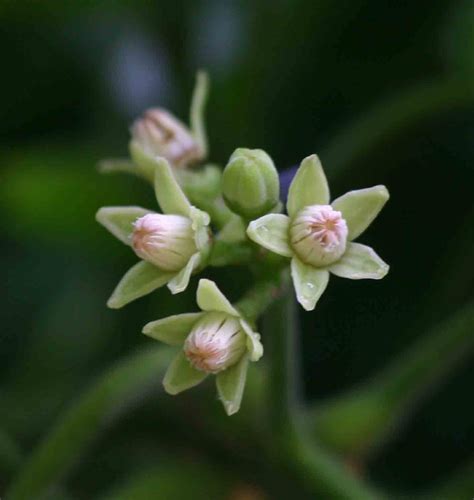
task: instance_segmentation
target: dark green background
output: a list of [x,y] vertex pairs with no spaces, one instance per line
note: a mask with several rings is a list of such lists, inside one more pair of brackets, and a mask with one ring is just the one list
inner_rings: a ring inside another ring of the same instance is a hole
[[[424,110],[424,88],[455,77],[469,86],[474,80],[474,9],[471,1],[288,0],[258,1],[52,1],[4,1],[0,2],[0,161],[1,257],[5,295],[1,312],[0,357],[0,424],[28,455],[58,416],[109,365],[148,341],[138,333],[145,322],[174,313],[194,310],[195,277],[186,293],[173,298],[164,289],[119,311],[106,310],[105,300],[124,271],[135,261],[132,254],[94,222],[95,211],[102,205],[133,204],[154,207],[151,189],[136,178],[99,175],[94,167],[100,158],[127,154],[128,125],[145,107],[160,104],[186,119],[196,68],[207,68],[213,84],[207,113],[212,160],[223,165],[236,146],[261,147],[269,152],[280,170],[290,167],[312,152],[320,154],[335,197],[350,189],[386,183],[392,200],[361,241],[373,246],[392,267],[383,282],[351,282],[333,279],[317,310],[303,315],[304,388],[309,401],[332,396],[373,375],[426,330],[473,298],[474,250],[474,117],[471,99],[448,98],[440,111]],[[416,409],[403,427],[368,462],[368,476],[395,492],[419,492],[469,459],[474,443],[473,371],[464,363]],[[212,444],[193,445],[191,452],[170,421],[164,422],[158,414],[170,397],[161,395],[159,403],[153,402],[105,433],[91,456],[74,472],[67,486],[72,498],[93,498],[121,480],[141,461],[164,463],[163,481],[181,481],[168,456],[190,456],[201,465],[216,459]],[[207,272],[235,300],[248,280],[241,268]],[[384,124],[405,107],[421,107],[416,119],[380,134]],[[367,145],[353,153],[346,132],[356,130],[367,138]],[[16,471],[0,471],[0,493]],[[226,464],[230,480],[238,482],[239,466]],[[203,406],[215,398],[210,388],[203,392]],[[154,443],[144,460],[142,443]],[[248,482],[259,485],[258,474]]]

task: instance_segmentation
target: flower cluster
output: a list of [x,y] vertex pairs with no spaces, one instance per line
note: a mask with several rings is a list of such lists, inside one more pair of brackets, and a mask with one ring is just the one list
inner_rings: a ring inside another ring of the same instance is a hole
[[[129,246],[140,260],[123,276],[108,301],[109,308],[119,308],[165,285],[175,294],[186,290],[192,276],[210,266],[219,266],[239,262],[255,269],[255,281],[268,279],[268,268],[273,266],[272,278],[276,288],[289,263],[298,302],[308,311],[313,310],[327,286],[330,274],[351,279],[381,279],[389,268],[370,247],[354,242],[372,222],[389,198],[387,189],[383,185],[349,192],[330,203],[329,186],[318,158],[315,154],[303,160],[290,186],[286,208],[288,216],[281,212],[279,177],[271,157],[262,150],[237,148],[223,171],[214,165],[204,164],[207,150],[203,113],[207,90],[207,77],[199,74],[191,106],[190,129],[165,110],[153,108],[131,126],[130,159],[113,165],[108,169],[132,172],[152,182],[161,213],[136,206],[100,208],[96,219],[122,242]],[[249,293],[246,301],[255,302],[245,316],[239,303],[234,307],[211,280],[200,279],[197,291],[197,303],[202,311],[173,316],[148,323],[143,330],[146,335],[179,349],[166,374],[163,383],[167,393],[176,394],[198,384],[209,375],[215,375],[218,394],[229,416],[238,411],[242,398],[249,361],[259,361],[263,353],[260,337],[251,326],[263,310],[255,296]],[[259,272],[260,267],[267,270],[265,279]],[[269,252],[284,258],[271,259]]]

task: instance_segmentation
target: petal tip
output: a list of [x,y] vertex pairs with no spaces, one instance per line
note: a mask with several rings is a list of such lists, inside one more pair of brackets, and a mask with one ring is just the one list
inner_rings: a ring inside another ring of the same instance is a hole
[[384,201],[388,201],[390,198],[390,194],[386,186],[384,185],[377,185],[376,188],[377,188],[379,193],[384,200]]
[[385,266],[381,266],[381,267],[378,274],[377,279],[383,279],[388,273],[390,269],[390,266],[387,264],[383,265]]
[[309,312],[314,310],[316,305],[317,304],[313,304],[309,301],[302,299],[298,298],[298,301],[303,308],[304,310]]
[[107,302],[106,304],[108,308],[113,309],[120,309],[125,304],[123,304],[119,301],[111,297]]
[[166,381],[163,381],[163,387],[166,393],[172,396],[173,396],[177,395],[180,391],[166,383]]
[[168,283],[167,286],[173,296],[174,295],[184,292],[187,287],[187,284],[186,286],[180,285],[173,285],[172,283]]
[[235,414],[239,411],[241,405],[237,405],[232,402],[226,401],[221,399],[221,401],[224,407],[227,416],[231,416]]
[[141,333],[143,333],[145,335],[149,335],[151,330],[151,323],[147,323],[143,328]]

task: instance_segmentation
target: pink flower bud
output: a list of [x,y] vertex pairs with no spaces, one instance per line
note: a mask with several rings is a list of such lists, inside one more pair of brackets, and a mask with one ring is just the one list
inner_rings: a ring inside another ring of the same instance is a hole
[[198,321],[184,343],[184,352],[189,361],[197,369],[209,373],[217,373],[233,365],[239,361],[246,351],[246,336],[242,328],[238,319],[225,313],[211,312],[204,315],[202,319]]
[[132,236],[132,246],[138,256],[164,270],[169,271],[178,271],[184,267],[192,255],[197,252],[191,220],[186,217],[178,215],[148,214],[136,220],[134,224],[134,230]]
[[167,159],[173,166],[180,167],[196,162],[203,158],[203,153],[191,133],[184,124],[168,112],[162,109],[154,108],[146,111],[143,116],[135,121],[131,128],[131,132],[134,140],[141,146],[145,153],[151,156],[161,156]]
[[294,219],[290,227],[290,235],[291,245],[301,261],[316,267],[323,267],[336,261],[345,253],[348,230],[346,222],[342,217],[341,212],[334,210],[330,205],[312,205],[306,207],[299,212]]

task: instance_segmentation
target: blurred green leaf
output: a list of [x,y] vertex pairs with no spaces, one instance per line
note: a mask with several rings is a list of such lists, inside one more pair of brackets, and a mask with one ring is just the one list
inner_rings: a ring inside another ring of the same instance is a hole
[[17,444],[8,434],[1,430],[0,431],[0,473],[3,481],[10,476],[11,472],[17,468],[22,458],[22,453]]
[[90,154],[69,149],[51,148],[25,151],[0,158],[5,167],[0,184],[0,208],[8,224],[4,224],[3,230],[13,237],[30,242],[32,238],[42,242],[58,241],[65,245],[79,245],[85,248],[98,247],[102,230],[95,220],[95,213],[102,205],[127,205],[129,200],[136,199],[130,189],[130,181],[126,178],[121,179],[98,175],[94,167],[96,159]]
[[471,80],[474,87],[474,3],[470,0],[462,0],[457,4],[455,9],[453,9],[445,31],[445,54],[453,69],[463,74]]
[[28,459],[9,489],[7,497],[12,500],[21,500],[40,497],[61,480],[67,472],[79,459],[91,443],[105,427],[132,405],[138,405],[149,393],[153,394],[162,387],[156,382],[162,377],[171,353],[166,349],[161,348],[139,352],[122,361],[109,371],[63,415],[38,447]]
[[417,496],[417,500],[451,500],[470,499],[474,490],[474,459],[472,459],[460,467],[449,476],[442,481],[436,483],[435,487],[431,489],[428,493]]
[[176,460],[172,458],[166,463],[152,467],[128,479],[123,486],[113,488],[111,492],[99,497],[103,500],[149,500],[155,498],[174,500],[220,500],[227,497],[230,490],[229,481],[225,474],[218,466],[195,461]]
[[[329,143],[322,151],[320,156],[330,176],[341,178],[349,173],[354,164],[366,159],[368,154],[401,133],[413,130],[417,123],[432,117],[457,109],[461,109],[474,104],[474,94],[471,80],[456,78],[419,82],[392,95],[387,97],[349,124],[341,128],[340,132],[335,134]],[[381,175],[384,164],[377,166],[378,175]],[[370,164],[366,163],[365,169],[370,168]]]
[[316,409],[311,417],[314,431],[325,444],[346,453],[363,453],[387,437],[390,432],[415,408],[420,399],[435,387],[439,388],[443,381],[472,353],[474,345],[474,302],[471,302],[446,321],[437,325],[432,331],[422,337],[402,355],[367,384]]

